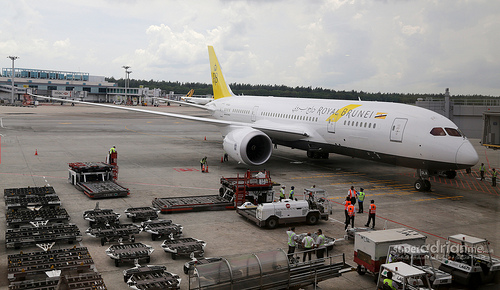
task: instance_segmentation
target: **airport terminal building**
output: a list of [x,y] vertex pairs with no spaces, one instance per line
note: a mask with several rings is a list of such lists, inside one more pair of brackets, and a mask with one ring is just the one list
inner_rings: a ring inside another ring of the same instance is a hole
[[160,96],[160,90],[156,89],[151,90],[148,88],[130,88],[118,87],[116,83],[106,81],[105,76],[93,76],[88,73],[37,69],[15,68],[13,74],[11,68],[2,68],[0,79],[0,99],[11,101],[11,90],[12,74],[14,77],[14,85],[16,89],[15,94],[14,101],[22,102],[27,89],[31,89],[34,94],[57,97],[79,99],[91,102],[109,102],[135,104],[147,101],[152,97],[156,97]]

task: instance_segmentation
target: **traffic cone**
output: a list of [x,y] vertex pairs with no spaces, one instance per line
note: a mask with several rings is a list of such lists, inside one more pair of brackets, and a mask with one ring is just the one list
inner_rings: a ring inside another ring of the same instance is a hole
[[206,140],[206,135],[204,138],[205,142]]
[[208,165],[206,165],[205,169],[205,173],[208,173]]
[[36,149],[35,154],[36,157],[38,154]]
[[225,162],[223,161],[223,157],[221,157],[221,163]]

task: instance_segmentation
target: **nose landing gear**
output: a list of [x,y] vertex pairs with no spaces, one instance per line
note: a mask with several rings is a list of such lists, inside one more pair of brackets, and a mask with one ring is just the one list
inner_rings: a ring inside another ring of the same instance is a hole
[[431,184],[429,180],[429,174],[428,170],[421,169],[417,169],[417,174],[420,178],[416,180],[414,184],[414,188],[418,191],[431,191]]

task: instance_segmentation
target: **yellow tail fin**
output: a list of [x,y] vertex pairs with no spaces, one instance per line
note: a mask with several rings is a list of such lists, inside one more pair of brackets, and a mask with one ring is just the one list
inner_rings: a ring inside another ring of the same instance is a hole
[[226,83],[223,76],[220,65],[218,61],[214,51],[213,46],[208,46],[209,55],[212,81],[214,98],[215,100],[226,97],[233,96],[233,94],[229,87]]
[[192,97],[192,96],[194,93],[194,89],[191,89],[186,95],[185,97]]

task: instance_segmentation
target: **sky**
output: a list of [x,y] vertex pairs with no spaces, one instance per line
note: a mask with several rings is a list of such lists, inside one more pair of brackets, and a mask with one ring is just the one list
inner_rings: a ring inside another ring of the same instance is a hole
[[214,47],[227,83],[234,83],[318,87],[337,90],[391,93],[442,93],[449,87],[451,95],[478,95],[500,96],[500,1],[492,0],[202,0],[84,0],[0,0],[3,13],[0,19],[0,67],[11,68],[12,62],[7,56],[18,56],[14,66],[24,68],[85,72],[91,75],[119,78],[125,78],[124,66],[130,66],[130,78],[135,79],[211,83],[207,45]]

